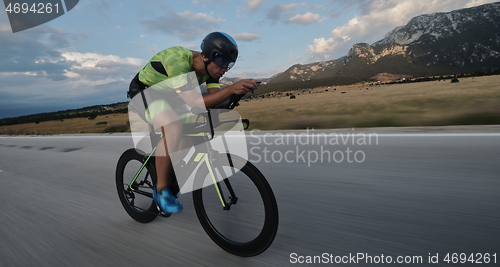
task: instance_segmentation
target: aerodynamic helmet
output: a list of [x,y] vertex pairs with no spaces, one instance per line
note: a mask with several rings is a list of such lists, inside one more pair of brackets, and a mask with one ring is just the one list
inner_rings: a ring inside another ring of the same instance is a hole
[[212,32],[205,37],[202,42],[201,45],[202,54],[211,61],[219,66],[224,69],[228,69],[232,68],[238,56],[238,47],[234,39],[229,35],[225,33],[221,32]]

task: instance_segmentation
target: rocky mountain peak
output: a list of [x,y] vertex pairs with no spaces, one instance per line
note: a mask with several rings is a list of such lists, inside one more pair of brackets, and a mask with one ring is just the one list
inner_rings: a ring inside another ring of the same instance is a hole
[[485,26],[493,26],[498,24],[498,17],[500,13],[500,2],[466,9],[457,10],[445,13],[439,13],[422,15],[412,18],[406,25],[398,27],[386,35],[384,39],[374,43],[373,46],[378,46],[396,43],[402,45],[408,45],[418,43],[424,35],[428,35],[435,39],[450,37],[454,35],[458,35],[471,29],[476,27],[478,20]]
[[356,44],[348,51],[347,56],[334,60],[301,65],[294,65],[284,72],[275,76],[270,82],[295,81],[301,81],[339,76],[365,80],[378,74],[383,73],[411,76],[422,76],[451,74],[478,71],[491,70],[500,68],[500,22],[500,2],[448,12],[422,15],[412,18],[406,25],[397,27],[386,35],[383,39],[370,45],[365,43]]
[[404,57],[407,55],[408,50],[409,46],[400,45],[395,43],[385,46],[380,49],[376,49],[373,47],[365,43],[359,43],[361,44],[356,44],[349,50],[346,63],[351,59],[355,57],[362,58],[366,60],[368,64],[374,64],[380,59],[389,55],[400,55]]

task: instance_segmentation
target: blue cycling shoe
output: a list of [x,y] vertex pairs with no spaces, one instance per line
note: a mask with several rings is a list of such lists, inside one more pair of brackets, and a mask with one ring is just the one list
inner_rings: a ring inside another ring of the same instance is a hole
[[158,193],[156,188],[154,188],[153,193],[153,198],[157,205],[161,210],[162,211],[168,213],[177,213],[181,211],[182,211],[183,207],[182,205],[176,198],[168,189],[164,189],[159,192]]

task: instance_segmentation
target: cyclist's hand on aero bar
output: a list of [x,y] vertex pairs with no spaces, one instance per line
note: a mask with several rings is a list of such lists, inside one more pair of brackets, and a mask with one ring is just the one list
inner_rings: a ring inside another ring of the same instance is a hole
[[239,95],[241,94],[245,94],[251,91],[252,93],[259,85],[255,79],[244,79],[233,84],[231,89],[232,89],[233,94]]

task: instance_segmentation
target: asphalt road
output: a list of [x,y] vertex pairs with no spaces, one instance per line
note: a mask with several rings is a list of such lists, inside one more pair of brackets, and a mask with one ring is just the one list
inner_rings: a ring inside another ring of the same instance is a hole
[[477,266],[472,261],[491,262],[485,266],[498,266],[500,259],[500,134],[483,134],[472,128],[453,135],[444,130],[430,132],[414,131],[384,131],[376,135],[345,130],[344,135],[335,137],[333,129],[325,139],[319,130],[299,139],[301,132],[295,132],[295,139],[285,133],[254,132],[249,140],[250,158],[267,177],[276,195],[280,212],[280,225],[276,239],[267,251],[255,257],[243,258],[226,253],[211,241],[198,223],[189,193],[181,196],[185,211],[169,218],[159,218],[148,224],[141,224],[131,220],[122,207],[115,191],[114,172],[119,155],[133,144],[129,136],[111,136],[0,137],[0,266],[292,266],[309,261],[334,264],[342,262],[355,266],[388,265],[387,262],[407,261],[407,266],[426,265],[437,260],[436,266],[451,266],[454,260],[459,266]]

